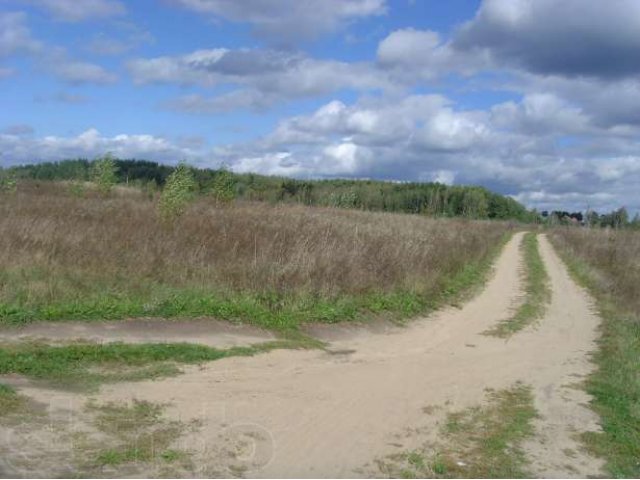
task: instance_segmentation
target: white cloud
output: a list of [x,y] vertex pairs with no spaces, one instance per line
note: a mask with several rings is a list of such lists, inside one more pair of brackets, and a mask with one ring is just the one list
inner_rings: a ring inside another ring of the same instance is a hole
[[461,51],[454,50],[449,43],[444,41],[437,32],[429,30],[419,30],[412,28],[406,28],[392,32],[379,43],[377,53],[377,61],[380,68],[393,72],[395,77],[400,81],[405,83],[414,84],[424,80],[430,81],[449,73],[471,74],[487,64],[486,55],[469,55]]
[[525,134],[556,135],[584,134],[593,130],[589,125],[590,119],[584,113],[581,108],[575,106],[555,95],[550,93],[532,93],[525,96],[520,103],[508,102],[496,105],[492,109],[492,115],[495,125],[499,127],[520,132]]
[[449,170],[438,170],[431,173],[429,180],[435,182],[447,185],[452,185],[455,179],[455,173]]
[[483,0],[474,18],[455,28],[449,39],[444,39],[435,31],[404,28],[392,32],[379,43],[377,54],[378,66],[394,74],[397,81],[410,85],[438,79],[452,73],[471,75],[483,71],[529,74],[542,78],[553,76],[580,81],[590,80],[635,79],[640,71],[640,35],[640,3],[636,0],[617,0],[610,3],[594,0]]
[[45,61],[48,70],[61,79],[72,84],[84,84],[88,83],[99,84],[107,84],[115,82],[118,79],[116,75],[108,71],[101,66],[96,64],[71,59],[64,55],[60,56],[54,55],[52,58]]
[[[103,84],[114,82],[117,78],[113,73],[109,72],[101,66],[93,63],[78,60],[70,56],[66,48],[53,45],[48,45],[34,38],[26,23],[27,16],[23,12],[12,13],[0,14],[0,57],[16,54],[25,54],[46,71],[51,73],[65,81],[74,84],[92,83]],[[13,73],[13,69],[1,68],[7,77]]]
[[0,57],[7,56],[19,53],[34,53],[40,50],[43,44],[33,38],[29,29],[26,25],[26,15],[22,12],[9,12],[7,13],[0,13]]
[[68,137],[54,136],[36,137],[5,133],[0,133],[0,145],[3,155],[0,159],[5,166],[26,162],[49,161],[67,158],[87,157],[92,158],[110,152],[119,157],[126,158],[152,158],[156,160],[174,163],[184,159],[197,161],[201,158],[202,152],[188,147],[178,146],[166,138],[145,134],[121,134],[110,137],[104,136],[96,128],[91,128],[75,136]]
[[223,85],[234,85],[238,90],[216,97],[206,97],[190,94],[169,103],[171,108],[200,113],[224,111],[235,107],[260,109],[278,102],[297,98],[321,95],[344,89],[366,91],[393,89],[393,85],[373,65],[366,63],[352,63],[311,58],[302,54],[276,50],[242,49],[233,50],[218,48],[195,51],[186,55],[133,60],[128,63],[128,69],[135,83],[141,85],[151,83],[173,83],[186,86],[194,85],[208,87]]
[[251,24],[258,35],[277,44],[290,44],[294,41],[312,39],[324,33],[330,32],[352,21],[372,16],[377,16],[386,13],[385,0],[280,0],[276,1],[266,0],[171,0],[176,4],[200,13],[209,14],[217,18]]
[[[523,91],[529,93],[546,92],[580,108],[585,115],[590,117],[593,123],[604,128],[610,128],[630,126],[640,127],[640,80],[636,78],[606,79],[584,78],[567,78],[560,76],[544,76],[523,74],[509,87],[516,91]],[[631,133],[637,135],[637,130]]]
[[452,45],[457,50],[479,54],[488,54],[497,64],[544,75],[555,74],[570,77],[588,76],[606,78],[634,75],[640,74],[640,35],[640,3],[636,0],[617,0],[610,2],[589,0],[484,0],[474,18],[463,25],[454,35]]
[[290,163],[291,154],[288,152],[275,152],[271,153],[266,153],[255,156],[244,156],[236,160],[233,166],[234,171],[241,173],[250,173],[261,172],[267,175],[290,176],[303,176],[306,172],[296,163]]

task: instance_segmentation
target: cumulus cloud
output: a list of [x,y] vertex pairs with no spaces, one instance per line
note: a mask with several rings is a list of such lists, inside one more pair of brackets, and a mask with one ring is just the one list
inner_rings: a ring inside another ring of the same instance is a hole
[[31,2],[49,11],[56,19],[71,22],[77,22],[91,19],[111,17],[126,14],[126,8],[122,2],[114,0],[31,0]]
[[19,53],[34,53],[40,50],[42,46],[42,43],[33,38],[29,29],[26,23],[26,15],[22,12],[10,12],[6,13],[0,13],[0,57],[3,57]]
[[[572,79],[560,76],[543,76],[527,74],[519,76],[511,87],[514,91],[530,93],[545,92],[560,98],[564,101],[580,106],[585,115],[589,116],[595,124],[601,127],[622,129],[628,127],[640,127],[640,81],[637,77],[614,79],[580,78]],[[634,129],[632,134],[638,134]]]
[[314,38],[321,34],[332,31],[352,21],[367,17],[381,15],[386,12],[385,0],[281,0],[277,1],[265,0],[244,0],[240,2],[233,0],[171,0],[176,4],[197,12],[236,22],[250,23],[258,35],[277,44],[290,44],[296,40],[306,40]]
[[455,33],[452,45],[456,50],[488,55],[499,65],[505,65],[544,75],[553,74],[571,77],[582,76],[609,78],[636,75],[640,72],[640,34],[640,3],[635,0],[616,0],[612,2],[573,0],[484,0],[475,17],[464,25]]
[[634,79],[640,72],[640,3],[635,0],[617,0],[609,3],[593,0],[484,0],[473,18],[456,28],[448,39],[443,39],[438,32],[405,28],[391,32],[378,46],[377,59],[379,67],[396,73],[399,80],[414,84],[422,80],[431,80],[453,73],[471,75],[480,71],[502,71],[530,74],[541,77],[554,76],[567,79],[594,80]]
[[110,152],[119,157],[128,158],[150,158],[174,164],[184,158],[196,162],[201,159],[202,152],[189,146],[178,146],[166,138],[145,134],[121,134],[110,137],[102,135],[97,129],[91,128],[75,136],[67,137],[55,136],[33,137],[3,131],[0,135],[0,149],[3,153],[2,162],[4,167],[13,164],[58,160],[66,158],[87,157],[92,158]]
[[[53,45],[47,45],[33,37],[29,28],[26,23],[27,17],[23,12],[0,14],[0,58],[16,54],[25,54],[34,60],[38,66],[67,82],[74,84],[94,83],[101,84],[111,83],[118,79],[115,75],[99,65],[89,62],[79,60],[70,56],[66,48]],[[2,68],[7,76],[13,73],[12,69]]]
[[470,55],[463,51],[455,50],[449,42],[444,41],[438,33],[430,30],[419,30],[412,28],[406,28],[392,32],[379,43],[377,53],[377,62],[381,69],[393,72],[400,81],[408,83],[415,83],[422,80],[431,80],[450,73],[472,74],[487,64],[487,54]]
[[217,48],[197,51],[184,55],[132,60],[127,66],[136,84],[161,83],[171,83],[209,87],[221,85],[235,85],[239,90],[217,97],[209,98],[198,95],[189,95],[169,103],[172,108],[199,113],[224,111],[235,107],[261,109],[278,101],[325,94],[343,89],[351,89],[361,91],[394,88],[388,79],[368,63],[352,63],[311,58],[302,54],[277,50]]
[[384,176],[397,179],[426,178],[440,176],[450,181],[455,173],[444,171],[457,160],[453,158],[474,146],[479,147],[490,139],[485,123],[488,117],[481,112],[455,111],[447,99],[438,95],[414,95],[396,101],[380,100],[363,101],[350,106],[338,101],[330,102],[309,115],[298,116],[282,121],[272,133],[244,150],[235,146],[218,151],[222,155],[228,155],[231,166],[240,165],[243,170],[252,166],[271,173],[277,172],[305,176],[352,176],[357,177]]
[[534,93],[525,95],[521,101],[516,103],[512,101],[496,105],[492,109],[493,122],[496,126],[530,135],[560,135],[583,134],[595,131],[589,126],[590,118],[578,107],[551,93]]
[[91,83],[96,84],[108,84],[117,81],[117,76],[99,65],[93,63],[76,60],[68,57],[67,52],[59,52],[47,56],[42,62],[46,69],[62,80],[75,85]]

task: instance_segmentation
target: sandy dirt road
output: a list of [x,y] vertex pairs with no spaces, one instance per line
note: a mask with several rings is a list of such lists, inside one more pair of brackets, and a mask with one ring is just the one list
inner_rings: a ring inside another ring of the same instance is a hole
[[[197,420],[199,428],[181,438],[178,445],[191,451],[198,469],[184,474],[200,476],[313,477],[343,477],[383,475],[376,468],[376,459],[410,449],[436,437],[439,423],[446,413],[482,403],[486,388],[505,389],[519,381],[532,386],[539,417],[535,422],[536,436],[524,446],[534,475],[542,477],[587,477],[601,474],[602,462],[583,453],[575,434],[598,429],[597,418],[587,406],[590,397],[575,385],[592,370],[588,353],[594,350],[598,321],[587,294],[573,282],[545,237],[540,234],[540,251],[552,282],[552,301],[543,320],[506,340],[481,334],[510,315],[522,293],[520,279],[522,234],[516,234],[505,248],[485,289],[461,309],[448,308],[424,319],[415,320],[406,327],[377,332],[354,328],[326,335],[332,340],[329,351],[277,351],[249,358],[230,358],[198,367],[188,367],[183,375],[163,380],[107,385],[95,396],[101,401],[127,401],[133,398],[169,404],[168,415],[183,421]],[[47,392],[26,386],[23,392],[44,401]],[[68,404],[81,405],[82,399],[69,393]]]

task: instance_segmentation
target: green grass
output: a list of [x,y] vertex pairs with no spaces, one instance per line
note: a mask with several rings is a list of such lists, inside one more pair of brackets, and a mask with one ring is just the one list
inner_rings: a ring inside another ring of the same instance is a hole
[[108,446],[84,445],[84,450],[92,450],[92,458],[86,465],[95,468],[99,468],[107,466],[113,467],[132,462],[149,462],[159,460],[168,463],[184,460],[188,460],[189,456],[187,452],[170,448],[173,443],[178,439],[185,429],[185,425],[179,422],[166,420],[163,415],[164,406],[145,401],[134,400],[131,404],[108,403],[103,405],[89,404],[87,410],[94,415],[94,426],[101,432],[106,435],[106,442]]
[[57,387],[89,389],[103,382],[132,381],[174,375],[180,372],[177,365],[182,364],[197,364],[234,356],[250,356],[280,348],[305,348],[311,346],[303,341],[280,340],[243,347],[234,347],[227,349],[218,349],[206,346],[182,343],[168,344],[132,344],[114,343],[106,344],[78,343],[54,346],[37,343],[25,343],[6,345],[0,349],[0,374],[19,374],[35,380],[44,380]]
[[[187,289],[175,289],[159,285],[149,287],[149,292],[137,295],[130,290],[116,292],[106,288],[100,294],[84,294],[76,298],[43,303],[31,303],[27,294],[15,296],[20,300],[13,303],[0,302],[0,325],[21,325],[36,321],[60,321],[69,320],[98,321],[140,317],[183,318],[208,316],[223,320],[246,323],[278,331],[285,334],[297,331],[300,325],[307,323],[335,323],[345,321],[362,321],[378,316],[383,316],[395,321],[402,321],[421,314],[425,314],[447,303],[456,303],[467,296],[484,282],[494,260],[510,236],[506,234],[492,252],[480,261],[468,264],[455,275],[441,280],[435,294],[427,296],[413,291],[373,292],[329,298],[318,295],[304,294],[295,295],[236,293],[214,294],[207,290]],[[0,274],[4,283],[13,284],[11,273],[5,272]],[[19,275],[38,275],[38,272],[23,273]],[[15,278],[15,283],[25,282],[20,278]]]
[[525,478],[530,476],[521,443],[534,433],[532,422],[537,414],[533,404],[533,395],[529,386],[518,383],[510,389],[488,392],[488,402],[484,405],[449,414],[440,432],[440,439],[436,445],[425,445],[424,448],[394,457],[391,462],[382,462],[384,474],[392,477],[417,478],[431,477],[444,478]]
[[548,275],[539,252],[537,234],[530,232],[523,237],[521,248],[523,253],[525,269],[525,300],[516,310],[512,317],[500,322],[493,328],[485,332],[484,334],[505,338],[514,334],[542,318],[551,299],[551,293]]
[[26,405],[26,399],[15,391],[10,385],[0,384],[0,418],[9,415],[23,411]]
[[616,478],[640,478],[640,316],[624,309],[614,295],[603,289],[600,274],[590,267],[586,261],[572,254],[567,250],[558,247],[558,251],[576,281],[587,288],[595,298],[602,321],[600,328],[599,348],[593,357],[598,369],[586,381],[587,392],[593,396],[592,407],[599,415],[603,432],[587,432],[582,435],[582,439],[592,453],[606,459],[606,465],[609,475]]

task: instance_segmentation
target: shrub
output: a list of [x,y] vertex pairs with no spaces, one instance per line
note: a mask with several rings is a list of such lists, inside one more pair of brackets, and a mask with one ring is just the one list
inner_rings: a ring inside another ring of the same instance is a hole
[[14,175],[10,173],[0,170],[0,193],[15,193],[17,190],[17,182]]
[[227,169],[223,168],[215,176],[212,183],[212,194],[218,203],[228,203],[235,199],[236,195],[235,189],[236,181],[234,177]]
[[112,155],[108,153],[103,157],[96,160],[93,164],[93,178],[100,192],[105,196],[109,194],[117,181],[117,167],[114,159]]
[[185,211],[188,204],[193,199],[196,183],[191,169],[186,163],[180,163],[175,169],[172,174],[168,177],[160,198],[159,207],[160,214],[163,220],[167,221],[171,221],[182,215]]

